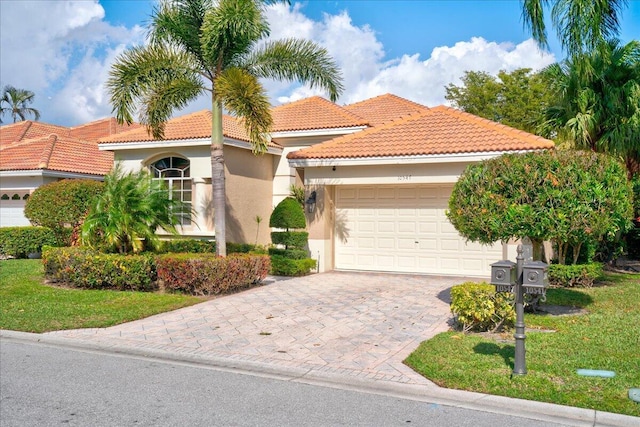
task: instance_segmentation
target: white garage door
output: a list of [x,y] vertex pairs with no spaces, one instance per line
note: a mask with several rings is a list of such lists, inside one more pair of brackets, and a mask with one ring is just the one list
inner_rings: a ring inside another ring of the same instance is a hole
[[29,221],[24,215],[24,207],[26,202],[23,200],[0,200],[0,227],[17,226],[26,226],[31,225]]
[[376,186],[355,186],[351,187],[336,187],[336,218],[335,263],[337,269],[422,273],[490,278],[490,264],[502,259],[502,245],[485,246],[471,242],[467,244],[450,223],[445,215],[452,186]]

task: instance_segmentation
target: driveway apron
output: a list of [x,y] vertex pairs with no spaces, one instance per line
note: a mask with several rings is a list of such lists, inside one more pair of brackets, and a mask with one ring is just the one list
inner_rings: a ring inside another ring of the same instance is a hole
[[448,328],[450,317],[448,288],[465,279],[449,277],[340,272],[330,272],[297,278],[268,280],[266,285],[235,294],[221,297],[193,306],[108,328],[56,331],[48,334],[92,342],[102,345],[166,351],[193,355],[255,362],[281,368],[305,369],[322,374],[336,374],[404,383],[425,384],[429,382],[401,363],[419,343]]

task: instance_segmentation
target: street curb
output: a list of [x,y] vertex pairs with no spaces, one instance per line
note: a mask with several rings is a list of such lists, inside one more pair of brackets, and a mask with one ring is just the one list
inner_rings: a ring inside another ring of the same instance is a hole
[[37,343],[84,351],[92,351],[114,355],[126,355],[177,363],[191,364],[216,369],[300,383],[383,395],[505,415],[509,415],[572,426],[635,427],[639,425],[640,418],[636,417],[606,412],[547,403],[443,388],[433,385],[404,384],[393,382],[359,378],[347,375],[319,371],[311,369],[291,367],[284,368],[265,363],[248,360],[176,353],[161,350],[145,349],[123,346],[109,346],[81,340],[48,335],[4,330],[0,330],[0,339],[28,343]]

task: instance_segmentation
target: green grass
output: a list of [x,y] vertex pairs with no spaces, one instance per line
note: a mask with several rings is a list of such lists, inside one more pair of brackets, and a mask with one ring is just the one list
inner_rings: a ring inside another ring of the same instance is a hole
[[[640,404],[628,399],[628,389],[640,387],[640,277],[636,275],[608,274],[605,283],[591,289],[553,289],[548,291],[548,304],[577,306],[587,310],[588,314],[569,316],[554,316],[526,313],[526,359],[528,374],[523,376],[512,376],[514,353],[514,342],[512,333],[502,336],[506,341],[476,334],[465,334],[458,332],[445,332],[423,343],[404,361],[407,365],[442,387],[466,390],[593,409],[636,416],[640,416]],[[577,376],[576,371],[581,368],[611,370],[617,373],[613,379]]]
[[84,290],[59,288],[43,284],[43,267],[40,260],[0,260],[0,329],[4,329],[38,333],[55,330],[101,327],[105,327],[142,318],[202,302],[203,298],[181,295],[138,292],[127,292],[104,290]]

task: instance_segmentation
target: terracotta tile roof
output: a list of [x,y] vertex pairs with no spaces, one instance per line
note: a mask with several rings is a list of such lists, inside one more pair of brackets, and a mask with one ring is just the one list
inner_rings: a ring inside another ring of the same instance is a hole
[[[208,109],[170,119],[166,124],[164,140],[179,140],[209,138],[211,137],[211,113]],[[116,143],[139,142],[155,141],[155,138],[147,131],[146,127],[139,127],[139,128],[108,137],[98,139],[100,143]],[[249,138],[239,120],[231,116],[223,115],[223,133],[226,137],[238,140],[249,142]]]
[[511,151],[553,148],[555,144],[549,140],[444,106],[438,106],[419,114],[410,115],[383,125],[340,137],[314,146],[290,153],[287,157],[291,159],[320,159],[343,158],[381,157],[467,153],[478,152]]
[[407,115],[423,113],[428,110],[428,107],[422,105],[397,96],[392,94],[385,94],[379,96],[344,106],[345,109],[367,120],[371,126],[378,126],[392,120],[396,120]]
[[120,133],[130,130],[142,127],[143,126],[137,123],[132,123],[131,125],[119,124],[115,118],[110,117],[70,128],[70,136],[79,139],[90,141],[97,141],[101,138]]
[[27,120],[11,124],[0,127],[0,146],[3,147],[9,144],[18,142],[23,140],[44,137],[55,133],[61,136],[70,136],[70,130],[66,127]]
[[110,170],[113,164],[113,153],[99,151],[97,143],[54,134],[48,136],[23,140],[23,141],[0,145],[0,170],[6,171],[15,170],[33,170],[44,169],[53,171],[70,172],[97,175],[104,175]]
[[272,115],[274,123],[273,132],[292,131],[319,129],[332,129],[346,127],[354,127],[367,126],[369,121],[319,96],[315,96],[276,107],[272,109]]

